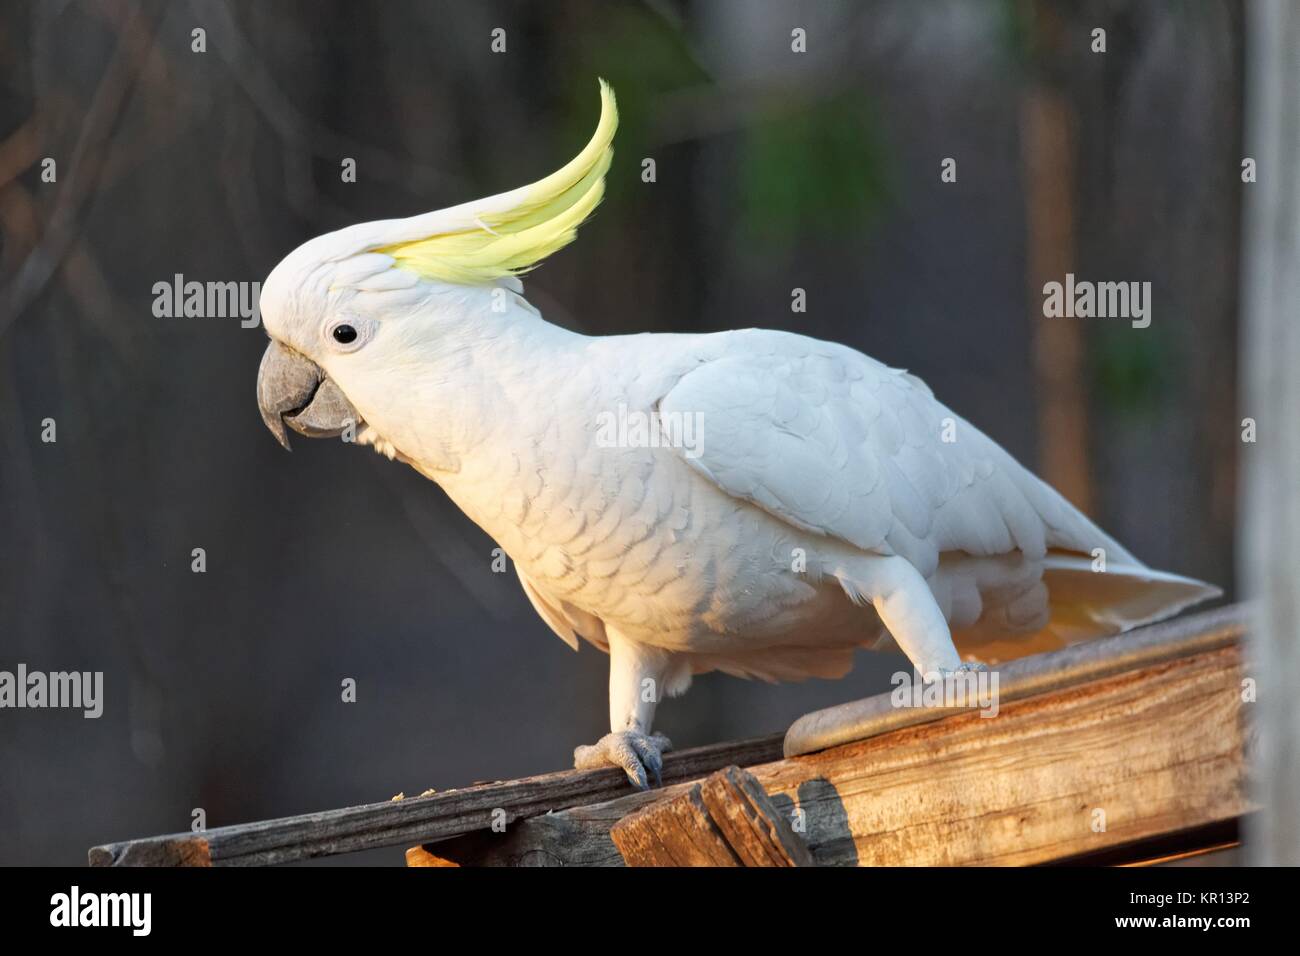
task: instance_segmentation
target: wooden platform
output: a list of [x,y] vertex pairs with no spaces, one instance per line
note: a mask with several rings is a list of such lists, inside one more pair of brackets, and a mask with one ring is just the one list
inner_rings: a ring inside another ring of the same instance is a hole
[[569,771],[363,807],[96,847],[89,854],[93,865],[227,865],[276,863],[381,846],[407,846],[410,865],[648,865],[697,862],[749,865],[1037,864],[1077,859],[1111,863],[1174,857],[1235,842],[1236,823],[1252,809],[1246,794],[1247,704],[1243,699],[1244,608],[1228,607],[1000,667],[997,717],[969,709],[897,708],[886,694],[802,718],[787,735],[668,754],[664,789],[632,792],[619,770]]

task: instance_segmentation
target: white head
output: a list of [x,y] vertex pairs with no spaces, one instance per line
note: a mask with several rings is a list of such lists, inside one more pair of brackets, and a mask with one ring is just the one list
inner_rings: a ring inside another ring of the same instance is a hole
[[595,133],[583,151],[560,170],[529,186],[412,218],[359,224],[309,240],[279,263],[263,284],[260,305],[263,323],[272,340],[261,362],[257,390],[263,421],[285,448],[289,448],[286,426],[311,437],[333,436],[363,421],[347,395],[349,382],[374,381],[395,363],[407,363],[457,347],[502,295],[525,307],[520,276],[569,243],[602,198],[617,122],[616,100],[606,82],[600,80],[601,114]]

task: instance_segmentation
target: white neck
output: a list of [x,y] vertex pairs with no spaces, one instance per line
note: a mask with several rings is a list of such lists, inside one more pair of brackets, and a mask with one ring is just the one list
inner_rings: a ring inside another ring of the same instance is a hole
[[[400,353],[414,358],[357,376],[354,385],[342,369],[340,384],[369,426],[357,437],[384,453],[410,462],[435,481],[441,474],[458,472],[465,457],[477,453],[492,454],[502,439],[510,444],[524,423],[539,413],[538,397],[552,394],[571,368],[586,337],[546,322],[536,311],[509,295],[504,311],[464,307],[472,303],[460,302],[458,308],[400,320],[409,323],[413,339],[403,343]],[[377,362],[399,352],[385,348],[377,352]]]

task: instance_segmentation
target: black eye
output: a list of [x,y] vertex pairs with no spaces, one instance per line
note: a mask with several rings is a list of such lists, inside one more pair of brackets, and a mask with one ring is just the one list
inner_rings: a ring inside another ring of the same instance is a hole
[[356,340],[357,334],[355,328],[347,324],[340,324],[333,329],[332,334],[335,341],[341,344],[349,344]]

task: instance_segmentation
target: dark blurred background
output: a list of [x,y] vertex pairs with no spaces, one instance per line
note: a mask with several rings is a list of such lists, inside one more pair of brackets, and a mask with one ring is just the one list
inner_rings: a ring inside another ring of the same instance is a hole
[[[612,82],[622,112],[607,200],[576,242],[526,279],[528,296],[551,321],[592,334],[773,326],[840,341],[926,378],[937,395],[1053,483],[1147,562],[1233,587],[1237,302],[1243,60],[1242,9],[1234,2],[722,2],[137,2],[0,3],[0,669],[105,671],[105,714],[93,721],[74,711],[0,711],[0,863],[81,863],[90,844],[189,828],[196,807],[213,827],[568,767],[573,748],[606,732],[606,658],[588,646],[575,656],[533,613],[514,575],[491,572],[491,543],[428,480],[365,449],[301,440],[285,455],[260,423],[252,389],[266,335],[234,318],[155,318],[153,284],[172,280],[257,281],[306,238],[358,221],[411,215],[528,183],[560,166],[584,144],[597,118],[596,76]],[[711,674],[659,710],[660,727],[680,747],[782,730],[804,711],[883,690],[900,659],[863,655],[844,681],[773,687]],[[1084,279],[1152,282],[1151,328],[1110,320],[1044,320],[1041,285],[1069,271]],[[358,702],[341,702],[340,681],[356,678]],[[941,183],[941,161],[957,159],[957,182]],[[791,312],[791,289],[806,289],[807,312]],[[57,421],[57,443],[40,440],[44,418]],[[792,52],[792,29],[806,30],[807,53]],[[41,181],[44,158],[57,160],[57,182]],[[343,159],[356,159],[356,183],[341,181]],[[493,29],[506,30],[506,53],[491,51]],[[191,572],[192,549],[202,547],[207,572]],[[1091,51],[1096,27],[1106,29],[1107,52]],[[641,181],[645,157],[656,160],[656,182]],[[206,52],[193,52],[193,29],[205,30]],[[400,863],[398,849],[364,860]]]

